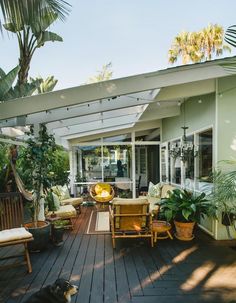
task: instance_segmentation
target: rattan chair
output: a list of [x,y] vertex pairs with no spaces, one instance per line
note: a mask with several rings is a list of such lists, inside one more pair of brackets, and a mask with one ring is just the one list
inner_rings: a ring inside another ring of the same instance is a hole
[[112,203],[109,207],[110,221],[112,236],[112,244],[114,249],[116,239],[121,238],[149,238],[151,242],[151,246],[153,247],[152,217],[149,211],[149,201],[145,198],[130,199],[114,198]]
[[106,183],[98,183],[93,185],[90,188],[90,195],[92,199],[96,202],[99,207],[101,205],[103,208],[104,206],[104,205],[109,203],[109,202],[113,200],[115,193],[113,188],[110,184]]

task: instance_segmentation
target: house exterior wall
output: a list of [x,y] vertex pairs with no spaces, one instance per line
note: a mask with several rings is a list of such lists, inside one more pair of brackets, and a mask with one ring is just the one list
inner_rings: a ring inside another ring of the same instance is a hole
[[[189,126],[187,134],[193,133],[211,125],[213,128],[213,153],[214,164],[216,165],[218,161],[225,160],[236,159],[236,124],[235,120],[236,114],[236,76],[231,76],[218,79],[218,86],[215,94],[211,94],[202,96],[195,97],[188,99],[185,105],[186,126]],[[167,118],[162,120],[162,143],[179,137],[182,135],[182,131],[181,127],[184,121],[183,114],[183,106],[181,106],[181,115],[176,117]],[[229,235],[227,229],[221,224],[221,220],[215,221],[213,230],[214,238],[218,240],[229,239]],[[236,234],[234,229],[230,227],[229,230],[231,237],[236,238]],[[210,221],[204,221],[203,226],[208,230],[210,230]],[[201,104],[197,101],[201,99]]]
[[[213,125],[214,129],[215,121],[215,94],[208,94],[208,95],[193,97],[187,100],[185,104],[185,123],[189,128],[186,133],[192,133],[203,128]],[[180,116],[178,116],[162,119],[162,142],[168,141],[176,138],[182,136],[183,131],[180,127],[184,125],[183,105],[181,105],[181,112]],[[198,101],[201,100],[201,103]]]
[[[217,162],[223,160],[229,160],[236,159],[236,102],[236,76],[227,77],[218,79],[218,87],[217,110],[218,113],[217,118]],[[221,224],[221,220],[216,222],[217,230],[217,239],[229,239],[228,233],[225,227]],[[231,237],[236,238],[236,234],[235,230],[231,227],[229,227],[229,232]]]

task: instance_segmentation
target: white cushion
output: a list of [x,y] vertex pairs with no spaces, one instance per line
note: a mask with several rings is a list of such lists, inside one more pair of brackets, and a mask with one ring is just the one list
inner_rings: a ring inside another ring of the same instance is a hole
[[0,243],[5,242],[11,241],[24,239],[31,238],[32,236],[32,234],[26,230],[26,229],[22,227],[23,228],[14,228],[1,231],[0,232]]
[[71,198],[60,201],[61,205],[67,205],[69,204],[74,206],[75,207],[83,203],[83,198],[81,197],[73,197],[75,198]]

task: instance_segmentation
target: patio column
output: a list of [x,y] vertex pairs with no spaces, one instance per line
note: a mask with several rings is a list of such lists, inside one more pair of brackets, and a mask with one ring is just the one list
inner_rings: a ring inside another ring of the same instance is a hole
[[77,191],[75,183],[77,172],[77,162],[76,147],[71,147],[71,148],[69,152],[70,173],[70,177],[69,175],[70,182],[71,194],[73,194],[75,196],[77,195]]
[[132,175],[131,173],[132,181],[132,197],[135,198],[136,198],[136,174],[135,170],[136,172],[135,163],[135,132],[132,132],[131,135],[131,142],[132,154],[131,152],[132,156]]

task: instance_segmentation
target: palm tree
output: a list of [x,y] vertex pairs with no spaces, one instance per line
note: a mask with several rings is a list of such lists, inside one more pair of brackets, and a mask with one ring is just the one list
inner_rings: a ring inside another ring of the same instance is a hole
[[63,41],[62,37],[52,32],[46,30],[59,16],[55,13],[50,13],[49,15],[47,10],[43,9],[43,11],[38,15],[42,17],[35,18],[32,22],[26,23],[21,23],[15,24],[12,19],[11,22],[4,24],[4,28],[9,31],[15,33],[17,36],[18,43],[20,55],[19,58],[19,62],[20,70],[18,76],[18,84],[20,88],[23,84],[27,83],[31,60],[34,53],[37,49],[44,45],[45,42],[52,41]]
[[213,53],[217,56],[223,55],[223,51],[228,51],[230,52],[231,50],[229,46],[223,44],[224,31],[222,26],[216,24],[214,25],[210,24],[200,32],[200,37],[201,35],[200,42],[200,49],[203,55],[203,58],[205,58],[205,60],[211,60],[212,58]]
[[173,63],[177,61],[178,57],[182,57],[182,63],[186,64],[190,62],[200,62],[206,60],[211,60],[213,54],[214,55],[219,56],[223,54],[224,51],[230,51],[230,47],[223,44],[223,37],[224,31],[222,27],[216,24],[214,25],[210,24],[205,28],[198,32],[183,32],[176,36],[169,52],[169,62],[173,64]]
[[98,71],[97,70],[97,75],[90,77],[88,81],[87,80],[88,85],[89,83],[93,83],[103,81],[110,80],[113,74],[113,72],[114,71],[110,70],[112,66],[112,64],[110,61],[109,63],[102,66],[102,70]]
[[[36,17],[40,19],[45,17],[41,14],[45,9],[47,12],[47,14],[56,13],[61,21],[65,19],[69,12],[70,6],[66,1],[62,0],[0,0],[0,8],[2,12],[2,16],[5,23],[11,20],[15,27],[17,24],[28,23],[33,21]],[[1,26],[1,21],[0,24]]]

